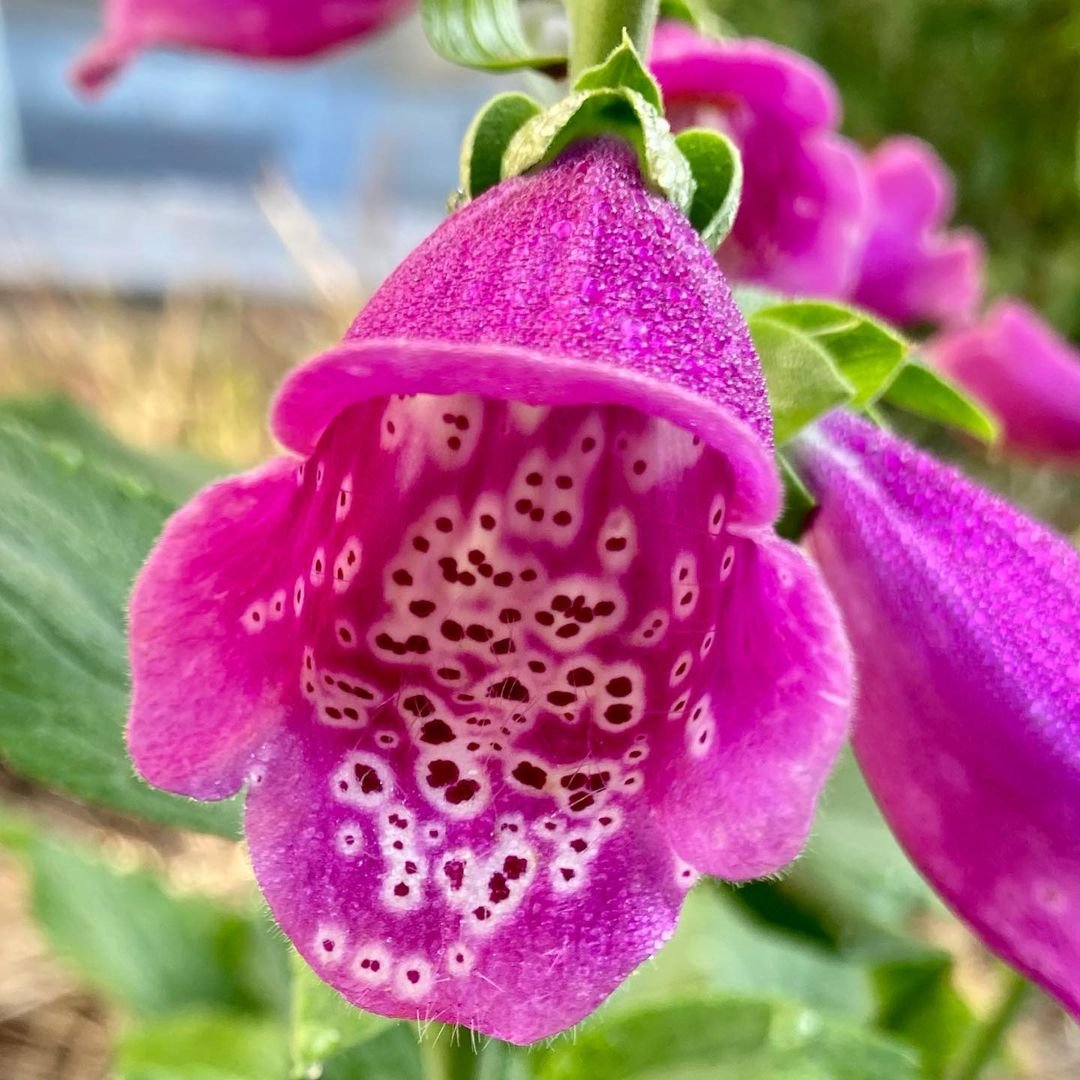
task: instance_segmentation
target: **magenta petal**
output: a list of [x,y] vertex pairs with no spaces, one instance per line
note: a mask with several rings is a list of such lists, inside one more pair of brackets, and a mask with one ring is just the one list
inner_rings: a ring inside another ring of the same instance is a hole
[[854,298],[858,303],[901,325],[922,321],[942,323],[966,322],[973,316],[982,298],[984,251],[980,238],[971,230],[943,230],[953,208],[953,183],[947,168],[929,145],[911,136],[887,139],[866,160],[874,201],[873,221]]
[[714,633],[702,643],[722,658],[704,687],[706,694],[680,697],[673,720],[684,720],[668,733],[667,762],[656,803],[674,850],[696,869],[731,880],[744,880],[770,873],[794,859],[805,842],[818,796],[845,735],[851,705],[852,662],[837,610],[815,570],[795,547],[780,541],[752,543],[736,539],[729,548],[728,573],[739,562]]
[[291,580],[280,593],[265,586],[267,542],[285,529],[296,498],[296,459],[279,458],[252,472],[205,489],[171,519],[139,576],[131,601],[129,641],[133,695],[127,731],[128,748],[139,772],[154,786],[203,799],[219,799],[235,793],[242,784],[253,753],[284,717],[283,693],[277,677],[289,644],[281,621],[294,602]]
[[929,342],[927,349],[931,361],[995,413],[1002,423],[1005,440],[1012,449],[1038,457],[1080,459],[1080,352],[1050,328],[1033,310],[1016,300],[1004,299],[994,305],[979,326],[943,333]]
[[840,107],[836,90],[824,71],[804,57],[770,43],[751,39],[711,40],[678,24],[660,25],[649,64],[664,93],[667,111],[676,129],[692,126],[716,127],[730,135],[740,147],[745,173],[743,197],[731,236],[717,252],[721,267],[734,278],[757,282],[785,292],[824,297],[846,297],[856,281],[870,206],[862,156],[854,145],[836,133]]
[[960,916],[999,954],[1075,1010],[1080,1010],[1080,669],[1077,650],[1080,606],[1080,557],[1070,545],[929,457],[853,416],[837,412],[797,443],[805,476],[822,505],[809,534],[811,549],[843,611],[858,661],[859,704],[854,737],[856,755],[882,810],[913,861]]
[[72,76],[77,88],[88,94],[100,91],[135,54],[147,47],[192,48],[259,58],[291,58],[308,56],[379,30],[413,9],[413,0],[263,0],[105,0],[105,32],[78,60]]

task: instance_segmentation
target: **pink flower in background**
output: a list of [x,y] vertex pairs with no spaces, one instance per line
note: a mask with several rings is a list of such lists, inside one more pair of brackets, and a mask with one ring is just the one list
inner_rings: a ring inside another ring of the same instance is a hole
[[796,453],[809,486],[822,504],[808,535],[810,548],[842,609],[858,662],[858,707],[853,736],[857,759],[888,822],[918,868],[952,907],[998,954],[1053,993],[1074,1013],[1080,1012],[1080,655],[1077,650],[1080,604],[1080,561],[1074,547],[919,451],[850,414],[836,413],[796,440]]
[[382,30],[415,7],[413,0],[271,0],[105,0],[105,34],[88,48],[76,64],[72,77],[77,87],[86,94],[98,92],[143,48],[191,48],[265,59],[306,57]]
[[649,65],[664,94],[667,114],[676,130],[694,126],[722,129],[740,146],[745,172],[743,197],[732,233],[717,253],[721,266],[730,276],[793,294],[827,298],[848,296],[855,284],[866,233],[869,193],[858,148],[836,133],[841,111],[836,90],[826,73],[809,59],[766,41],[751,39],[711,40],[678,23],[662,23],[657,30]]
[[941,333],[927,344],[927,353],[932,362],[944,373],[956,381],[1001,418],[1006,443],[1014,450],[1038,457],[1080,459],[1080,352],[1056,333],[1032,309],[1013,299],[1002,299],[993,305],[979,325]]
[[853,298],[857,303],[899,325],[926,322],[952,324],[970,321],[982,300],[984,252],[982,241],[973,230],[944,228],[953,210],[953,181],[947,169],[931,146],[914,137],[904,136],[887,139],[867,157],[867,170],[873,194],[872,224]]
[[281,927],[316,971],[353,1003],[386,1015],[456,1021],[516,1043],[542,1038],[583,1018],[671,934],[685,893],[701,871],[739,880],[773,872],[797,854],[846,727],[852,668],[836,612],[813,566],[770,528],[780,504],[765,386],[747,331],[713,259],[678,210],[646,189],[629,148],[605,142],[573,149],[545,171],[505,182],[453,215],[384,283],[338,347],[292,374],[274,407],[274,432],[290,452],[256,471],[206,489],[172,519],[139,578],[130,608],[134,697],[127,736],[135,765],[152,784],[200,798],[223,798],[248,783],[246,834],[257,878]]

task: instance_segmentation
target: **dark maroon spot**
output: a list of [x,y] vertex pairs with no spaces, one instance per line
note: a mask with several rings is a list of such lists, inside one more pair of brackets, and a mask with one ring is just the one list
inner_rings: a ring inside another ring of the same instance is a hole
[[451,641],[458,642],[464,637],[464,631],[460,624],[453,620],[447,619],[441,625],[440,630],[444,637]]
[[540,790],[545,786],[547,779],[546,771],[533,763],[526,761],[521,761],[512,771],[511,776],[524,786]]
[[504,875],[497,872],[491,876],[488,883],[489,897],[490,902],[497,904],[509,898],[511,894]]
[[456,891],[460,889],[463,883],[465,870],[465,863],[460,860],[452,860],[445,863],[443,869],[452,890]]
[[613,725],[620,725],[630,722],[632,718],[632,707],[628,704],[623,703],[609,705],[605,711],[604,715],[606,720]]
[[563,788],[571,791],[583,788],[588,784],[588,775],[580,771],[576,771],[561,778],[560,783]]
[[516,880],[525,874],[528,864],[526,859],[513,855],[508,855],[504,861],[503,871],[509,880]]
[[383,791],[383,785],[376,770],[369,764],[359,762],[354,765],[354,774],[362,792],[366,795]]
[[632,467],[633,474],[640,476],[645,472],[647,466],[645,460],[640,460],[635,461]]
[[494,635],[493,631],[479,624],[470,624],[465,632],[467,637],[471,640],[480,643],[485,643],[491,640]]
[[352,634],[346,627],[339,627],[339,636],[343,642],[348,643],[352,641]]
[[616,605],[611,601],[599,601],[593,608],[594,614],[601,617],[609,616],[614,613]]
[[513,574],[508,571],[502,571],[495,574],[491,582],[498,587],[509,587],[513,582]]
[[557,691],[548,692],[547,698],[548,702],[554,706],[559,707],[565,707],[570,705],[577,700],[577,695],[568,691]]
[[565,510],[562,510],[555,513],[552,520],[558,526],[565,526],[570,524],[572,520],[572,516],[570,512]]
[[503,608],[499,614],[499,621],[506,625],[514,624],[522,620],[521,612],[515,608]]
[[420,972],[415,969],[409,969],[406,973],[406,977],[411,983],[416,984],[419,982],[420,976]]
[[405,643],[405,647],[406,651],[412,652],[420,655],[424,655],[430,651],[430,644],[426,636],[420,635],[410,635]]
[[692,602],[693,598],[693,592],[687,592],[681,597],[680,602],[680,606],[685,606]]
[[436,608],[436,604],[429,600],[414,600],[409,605],[409,609],[412,614],[419,618],[425,618],[434,612]]
[[413,584],[413,579],[411,574],[406,570],[402,568],[394,571],[392,579],[396,585],[403,586],[408,586]]
[[445,680],[450,681],[456,680],[461,677],[461,673],[458,669],[446,667],[437,669],[437,673],[439,677]]
[[560,870],[561,875],[565,881],[569,882],[571,880],[576,876],[576,871],[570,868],[562,867]]
[[481,906],[474,909],[472,913],[478,921],[484,921],[491,916],[490,910],[485,907]]
[[446,722],[437,718],[427,721],[422,727],[420,737],[422,741],[430,745],[439,745],[454,741],[455,736],[452,730]]
[[479,549],[473,549],[468,554],[468,562],[477,567],[485,561],[485,553]]
[[485,513],[479,518],[482,528],[489,531],[495,528],[496,522],[495,518],[491,515]]
[[584,792],[575,792],[569,797],[568,804],[570,810],[575,813],[582,812],[590,807],[594,804],[595,800],[592,795]]
[[454,414],[450,413],[444,413],[442,417],[444,423],[453,424],[455,419]]
[[370,960],[370,970],[375,972],[379,971],[381,966],[380,961],[376,960]]
[[469,429],[469,421],[467,417],[463,415],[458,415],[455,420],[455,425],[459,430],[464,431]]
[[619,450],[625,450],[628,445],[628,439],[624,436],[619,438],[617,442],[617,446]]
[[555,618],[551,612],[547,611],[541,611],[536,614],[535,621],[544,626],[550,626],[554,624]]
[[580,632],[580,628],[575,622],[561,626],[556,632],[557,637],[565,639],[576,636]]
[[349,707],[343,708],[344,717],[355,721],[359,719],[359,713],[355,708]]
[[491,650],[494,655],[507,655],[516,652],[516,646],[512,638],[507,637],[499,640],[493,643]]
[[567,475],[559,475],[556,479],[556,487],[562,490],[567,490],[573,487],[573,481],[571,477]]
[[605,550],[612,552],[624,551],[627,546],[627,541],[625,537],[612,537],[607,540],[605,544]]
[[334,947],[334,943],[332,939],[326,938],[321,941],[322,946],[325,951],[329,952],[333,951]]
[[678,581],[684,581],[687,577],[689,572],[688,568],[684,567],[679,570],[678,577]]
[[477,781],[470,779],[462,779],[447,789],[446,798],[449,803],[456,805],[470,801],[480,791],[480,786]]
[[451,520],[446,517],[439,517],[435,522],[435,526],[438,531],[445,533],[449,533],[453,527]]
[[680,676],[684,675],[687,669],[687,664],[683,661],[678,667],[675,672],[676,676]]
[[338,786],[339,790],[344,791],[348,791],[348,782],[343,780],[338,782]]
[[494,572],[494,568],[487,562],[483,562],[477,567],[477,571],[483,578],[491,578]]
[[628,696],[633,690],[632,680],[628,677],[624,676],[620,676],[610,680],[606,685],[606,691],[613,696],[620,698]]
[[458,582],[467,586],[473,586],[476,582],[476,578],[474,574],[465,570],[458,575]]
[[569,846],[572,850],[579,854],[587,850],[588,844],[584,839],[576,838],[570,842]]
[[586,453],[591,452],[596,446],[596,440],[592,437],[587,437],[582,440],[581,447],[582,451]]
[[258,611],[254,611],[251,613],[251,617],[254,622],[258,622],[261,621],[261,616]]
[[314,566],[316,573],[321,573],[323,569],[323,564],[321,559],[316,559]]
[[474,752],[478,750],[480,746],[480,743],[474,741],[467,744],[467,748],[470,752]]
[[518,513],[527,514],[531,511],[533,505],[531,500],[526,498],[518,500],[515,504],[515,509]]
[[458,766],[453,760],[438,759],[428,763],[427,783],[432,787],[437,788],[446,787],[459,779],[460,773]]
[[588,669],[583,667],[579,667],[571,670],[568,674],[567,679],[570,686],[575,687],[584,687],[592,685],[595,681],[595,675]]
[[387,421],[386,426],[387,433],[394,434],[396,430],[395,424],[391,421]]
[[527,475],[525,479],[527,484],[530,486],[536,487],[541,485],[543,481],[543,476],[539,473],[534,471]]
[[567,611],[571,608],[572,602],[570,597],[564,594],[557,594],[551,602],[551,609],[558,612],[563,612]]
[[534,569],[528,568],[520,572],[520,577],[522,581],[529,582],[535,581],[537,577],[537,573]]
[[427,552],[430,547],[430,543],[422,536],[415,536],[412,542],[414,549],[422,553]]
[[405,862],[404,867],[406,873],[412,875],[418,873],[418,865],[413,861],[410,860]]
[[447,444],[450,449],[456,451],[462,446],[461,440],[458,436],[454,435],[447,440]]
[[545,513],[543,509],[539,507],[535,507],[529,514],[530,520],[534,522],[539,522],[543,520]]
[[342,715],[341,711],[334,707],[326,707],[324,711],[326,715],[332,719],[340,719]]
[[421,718],[431,715],[435,711],[435,707],[430,698],[423,694],[415,694],[403,700],[402,707],[412,715]]
[[545,672],[547,669],[546,664],[538,660],[532,660],[527,663],[530,670],[537,674]]
[[[393,811],[388,817],[388,822],[397,828],[403,830],[408,828],[408,819]],[[400,849],[400,843],[394,845]]]
[[408,895],[410,891],[409,886],[403,882],[398,882],[394,888],[394,894],[399,897],[404,897]]

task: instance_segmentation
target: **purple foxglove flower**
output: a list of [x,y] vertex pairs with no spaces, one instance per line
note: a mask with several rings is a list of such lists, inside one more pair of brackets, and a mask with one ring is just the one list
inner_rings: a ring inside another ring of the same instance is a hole
[[953,185],[951,175],[932,147],[917,138],[907,136],[888,139],[867,157],[867,169],[873,193],[872,223],[854,296],[856,302],[900,326],[918,322],[955,323],[971,320],[981,301],[983,293],[984,247],[978,235],[969,229],[943,229],[953,210]]
[[412,0],[290,0],[105,0],[105,30],[103,36],[89,47],[76,63],[72,78],[79,89],[88,95],[100,91],[135,54],[148,47],[191,48],[265,59],[306,57],[383,29],[415,7]]
[[1037,457],[1080,459],[1080,352],[1056,333],[1030,308],[1013,298],[997,301],[978,326],[943,332],[927,344],[927,353],[932,362],[1000,417],[1006,443],[1014,450]]
[[136,584],[130,615],[134,695],[127,739],[138,770],[154,785],[206,799],[227,796],[248,781],[246,832],[256,876],[280,925],[319,974],[357,1005],[388,1015],[455,1021],[517,1043],[541,1038],[584,1017],[672,932],[685,892],[701,871],[741,880],[773,871],[796,855],[845,728],[852,673],[838,616],[813,567],[769,528],[779,503],[764,382],[744,324],[708,251],[677,210],[645,188],[628,147],[603,142],[573,149],[540,173],[506,181],[449,218],[378,290],[341,345],[291,375],[276,402],[273,430],[291,454],[203,492],[171,520]]
[[667,114],[675,130],[697,126],[719,129],[730,136],[741,149],[745,174],[743,197],[732,232],[716,255],[729,276],[795,294],[822,297],[847,297],[855,283],[864,240],[870,198],[858,149],[836,133],[840,111],[838,93],[826,73],[809,59],[771,43],[753,39],[715,40],[704,38],[680,23],[662,23],[657,30],[649,64],[664,94]]
[[1080,1012],[1080,617],[1080,558],[1072,546],[921,452],[847,413],[835,413],[797,441],[804,474],[821,505],[809,533],[809,545],[843,611],[857,659],[859,694],[853,739],[856,755],[883,813],[917,867],[995,952],[1050,991],[1074,1012]]

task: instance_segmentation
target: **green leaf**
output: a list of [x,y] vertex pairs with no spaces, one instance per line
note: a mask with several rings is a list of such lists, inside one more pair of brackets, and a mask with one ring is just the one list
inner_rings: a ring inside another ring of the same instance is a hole
[[734,997],[719,997],[652,1007],[612,1017],[602,1023],[588,1022],[574,1035],[537,1054],[533,1072],[538,1080],[865,1080],[878,1077],[894,1080],[916,1080],[919,1074],[911,1052],[888,1039],[832,1021],[811,1010],[789,1003]]
[[660,0],[660,18],[686,23],[703,35],[719,38],[731,35],[730,29],[711,7],[707,0]]
[[676,145],[689,163],[696,187],[689,215],[692,224],[710,250],[715,251],[731,231],[742,195],[743,169],[739,150],[729,138],[717,131],[696,128],[684,130],[676,136]]
[[352,1046],[328,1059],[318,1080],[420,1080],[424,1076],[416,1025],[397,1021],[373,1038]]
[[777,458],[784,486],[785,495],[783,512],[775,527],[776,532],[781,536],[792,541],[798,540],[805,531],[811,514],[817,505],[815,500],[790,463],[782,453],[778,453]]
[[81,448],[70,443],[44,442],[7,421],[0,421],[0,755],[19,773],[86,800],[166,823],[231,836],[238,835],[238,808],[235,803],[201,804],[151,789],[134,776],[123,741],[128,692],[125,611],[128,591],[141,563],[175,504],[135,478],[97,468]]
[[463,142],[460,164],[460,186],[466,198],[475,198],[501,181],[501,168],[503,156],[512,137],[524,123],[539,113],[542,106],[523,93],[508,92],[496,96],[485,105],[472,121]]
[[789,305],[761,309],[749,318],[748,326],[765,375],[773,418],[776,443],[781,445],[816,418],[831,409],[853,400],[856,389],[840,370],[831,351],[816,336],[789,322],[782,316]]
[[773,307],[786,302],[783,295],[772,290],[754,285],[734,284],[732,288],[732,295],[745,321],[764,308]]
[[208,1011],[196,1011],[152,1021],[130,1029],[121,1036],[117,1050],[117,1080],[287,1080],[285,1032],[275,1021]]
[[566,56],[539,49],[531,44],[521,17],[518,0],[421,0],[421,14],[424,31],[433,49],[447,60],[460,65],[494,71],[506,71],[524,68],[531,68],[555,74],[565,69]]
[[280,941],[271,932],[269,921],[253,915],[245,916],[202,898],[181,898],[170,895],[156,877],[144,871],[121,873],[72,844],[59,842],[25,827],[9,826],[0,830],[3,841],[23,858],[30,872],[32,912],[57,955],[73,966],[84,980],[139,1016],[148,1017],[191,1008],[210,1008],[255,1014],[284,1008],[281,990],[288,980]]
[[294,950],[290,955],[292,977],[291,982],[292,997],[290,1049],[294,1074],[305,1075],[320,1070],[328,1059],[343,1049],[354,1047],[380,1034],[395,1022],[387,1018],[364,1012],[350,1004],[317,976]]
[[983,442],[994,443],[1001,431],[998,422],[949,380],[920,363],[908,361],[898,372],[882,396],[881,401],[897,408],[964,431]]
[[582,72],[572,88],[576,91],[626,88],[635,92],[657,111],[662,111],[663,106],[659,86],[643,64],[628,33],[624,27],[622,43],[612,51],[603,62]]
[[855,390],[852,407],[862,409],[872,404],[886,389],[903,362],[909,348],[908,343],[890,329],[861,311],[831,303],[815,301],[790,301],[757,310],[753,317],[782,324],[816,344],[828,354],[839,371]]

